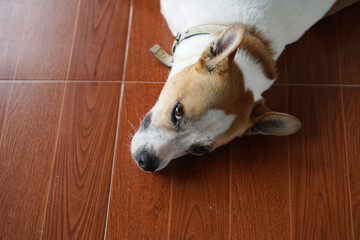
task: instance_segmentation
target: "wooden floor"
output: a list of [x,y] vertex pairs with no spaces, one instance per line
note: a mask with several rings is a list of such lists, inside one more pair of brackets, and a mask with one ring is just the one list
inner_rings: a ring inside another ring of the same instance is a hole
[[141,171],[131,159],[129,148],[129,134],[133,131],[130,123],[139,126],[138,115],[143,116],[155,102],[169,71],[150,54],[149,49],[155,42],[170,50],[172,37],[159,11],[159,2],[152,0],[79,0],[67,1],[45,0],[0,0],[0,239],[259,239],[360,239],[360,3],[320,21],[297,42],[286,48],[279,61],[280,76],[275,86],[265,94],[268,104],[275,110],[289,112],[303,121],[302,131],[290,137],[243,137],[203,157],[186,156],[173,162],[163,171],[152,174]]

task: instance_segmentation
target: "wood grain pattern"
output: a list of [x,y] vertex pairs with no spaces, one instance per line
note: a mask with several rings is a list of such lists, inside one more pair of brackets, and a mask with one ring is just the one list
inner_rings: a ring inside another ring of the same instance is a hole
[[189,155],[173,161],[174,172],[172,188],[172,203],[171,216],[170,235],[169,239],[228,239],[229,231],[229,198],[230,184],[229,180],[230,152],[230,144],[210,154],[201,157],[191,156]]
[[358,25],[360,21],[360,3],[355,4],[355,5],[340,12],[336,15],[337,27],[337,35],[339,43],[338,45],[339,57],[339,65],[341,69],[341,76],[342,84],[353,84],[360,85],[359,71],[360,67],[360,46],[359,42],[360,36],[360,29]]
[[[130,39],[128,56],[128,60],[126,72],[126,81],[134,81],[165,82],[167,78],[170,69],[162,64],[151,54],[149,50],[154,44],[158,44],[169,53],[173,41],[173,37],[163,17],[160,13],[160,1],[146,0],[133,0],[133,16]],[[141,71],[139,71],[139,66],[141,66]]]
[[349,177],[351,197],[354,234],[354,239],[360,239],[360,174],[360,148],[359,150],[360,142],[359,113],[360,101],[359,95],[360,93],[360,88],[343,88],[344,110],[345,129],[347,144],[347,153],[348,161]]
[[286,84],[287,82],[287,51],[285,50],[280,56],[278,60],[277,61],[277,65],[278,77],[275,83],[276,84]]
[[53,154],[57,130],[64,87],[64,83],[45,83],[41,84],[37,83],[14,83],[13,89],[11,97],[2,140],[0,144],[0,217],[0,231],[2,239],[32,239],[39,238],[41,234],[46,201],[47,192],[53,159]]
[[78,5],[79,0],[69,1],[71,0],[60,1],[38,0],[29,0],[27,8],[28,13],[25,21],[24,30],[21,45],[21,49],[18,64],[18,69],[16,75],[16,79],[66,79],[71,51],[72,42]]
[[11,90],[12,83],[3,82],[1,83],[0,84],[0,144],[1,142],[1,141],[3,130],[4,123],[6,112],[7,107],[9,102],[8,103]]
[[20,47],[22,37],[23,27],[25,21],[27,5],[27,1],[16,1],[0,0],[0,65],[0,79],[13,79],[14,75]]
[[[130,0],[60,0],[0,0],[0,80],[0,153],[0,239],[102,239],[105,235],[106,239],[337,239],[360,239],[360,174],[359,87],[340,87],[341,83],[359,85],[359,45],[360,31],[358,27],[360,4],[355,5],[316,24],[297,42],[288,47],[278,60],[279,78],[277,84],[340,84],[332,87],[273,86],[265,95],[268,104],[275,110],[289,112],[302,120],[303,128],[290,138],[256,136],[239,139],[209,155],[202,157],[186,156],[176,160],[161,172],[145,173],[134,162],[130,154],[130,134],[133,130],[130,124],[139,125],[138,116],[143,117],[156,101],[169,71],[148,50],[156,42],[169,52],[173,38],[161,14],[158,0],[133,0],[133,14],[127,65],[118,133],[116,137],[117,115],[121,87],[119,83],[89,81],[120,81],[122,74],[130,6]],[[68,74],[70,80],[85,80],[64,84]],[[57,82],[37,82],[37,80],[53,80]]]
[[[237,140],[232,143],[232,179],[231,183],[232,193],[232,207],[231,212],[232,216],[231,239],[290,239],[289,175],[288,166],[288,137],[258,136],[249,136]],[[275,86],[265,94],[269,107],[276,111],[287,112],[287,87],[281,86]]]
[[69,77],[69,79],[84,80],[114,80],[121,81],[123,69],[125,52],[126,39],[128,28],[128,23],[130,8],[130,0],[124,0],[120,1],[116,0],[97,1],[93,0],[82,0],[80,8],[79,17],[74,47]]
[[117,120],[118,102],[120,91],[120,84],[100,83],[68,83],[66,92],[63,115],[60,129],[60,133],[50,188],[43,234],[43,239],[101,239],[104,235],[106,214],[107,210],[113,154]]
[[340,88],[328,87],[290,87],[289,95],[290,97],[290,110],[302,119],[303,123],[303,128],[299,133],[290,139],[290,156],[292,229],[293,239],[352,239],[351,232],[351,219],[345,149],[341,105]]
[[337,44],[335,16],[331,16],[322,20],[311,28],[297,41],[286,48],[287,56],[287,70],[291,75],[288,76],[288,83],[303,84],[340,84],[338,65]]
[[121,113],[119,131],[114,168],[114,172],[111,189],[111,195],[106,239],[165,239],[168,231],[168,223],[171,181],[171,166],[159,172],[153,173],[147,173],[142,171],[133,160],[130,154],[130,143],[129,134],[133,132],[130,123],[138,127],[139,123],[137,113],[142,117],[149,111],[155,102],[163,84],[125,84]]

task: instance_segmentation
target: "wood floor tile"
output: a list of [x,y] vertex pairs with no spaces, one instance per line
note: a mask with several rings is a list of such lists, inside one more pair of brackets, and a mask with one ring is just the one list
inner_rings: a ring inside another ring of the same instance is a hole
[[310,29],[297,41],[286,48],[287,56],[287,72],[291,73],[288,78],[288,83],[303,84],[340,84],[337,49],[336,24],[334,16],[330,16],[317,23]]
[[352,207],[353,225],[354,229],[354,239],[360,239],[360,175],[360,135],[359,120],[360,98],[359,100],[360,92],[360,88],[343,88],[344,109],[345,129],[347,144],[347,151],[348,163],[350,186],[351,197]]
[[340,88],[334,87],[291,87],[289,92],[290,104],[290,110],[302,119],[303,127],[301,131],[290,139],[291,203],[292,227],[293,239],[351,239],[351,226],[350,203],[348,188],[348,181],[346,161],[344,132],[342,118],[342,114],[340,92]]
[[67,74],[75,24],[79,0],[69,1],[30,0],[27,2],[27,15],[25,22],[20,54],[16,79],[66,79]]
[[64,84],[54,83],[14,83],[9,105],[9,109],[6,118],[2,140],[0,144],[0,218],[0,233],[2,239],[39,239],[41,234],[48,188],[53,160],[53,154],[64,88]]
[[202,157],[188,156],[173,160],[174,174],[172,188],[172,207],[171,212],[170,239],[228,239],[229,231],[229,194],[230,184],[229,180],[230,152],[230,145]]
[[[170,69],[161,63],[151,54],[149,50],[154,44],[158,44],[169,53],[172,45],[173,37],[163,17],[160,12],[160,1],[146,0],[133,0],[133,15],[129,47],[127,68],[125,81],[134,81],[165,82],[167,78]],[[141,70],[139,70],[139,66],[141,66]]]
[[0,83],[0,143],[1,141],[1,135],[3,131],[4,122],[6,113],[7,105],[8,107],[8,102],[11,90],[12,83],[9,83],[4,82]]
[[130,0],[121,0],[123,1],[113,0],[100,1],[92,0],[82,0],[81,4],[71,65],[69,79],[84,80],[114,80],[121,81],[123,69],[129,17],[130,7]]
[[153,173],[146,173],[139,168],[130,155],[130,133],[133,133],[130,123],[138,127],[139,123],[137,113],[142,117],[148,112],[155,103],[163,85],[161,84],[132,84],[125,84],[118,135],[114,172],[112,180],[110,205],[107,229],[107,239],[165,239],[168,231],[168,221],[170,196],[171,176],[171,166],[159,172]]
[[65,99],[64,108],[54,166],[50,188],[43,234],[43,239],[101,239],[104,235],[106,215],[108,202],[111,172],[116,131],[118,105],[120,90],[120,84],[100,83],[72,83],[67,85]]
[[[260,136],[247,136],[233,142],[231,156],[232,160],[231,183],[232,192],[231,217],[232,220],[231,233],[231,239],[290,239],[290,220],[289,197],[288,144],[288,137]],[[267,101],[267,105],[275,111],[287,112],[287,88],[283,86],[273,86],[264,96]]]
[[[303,128],[291,137],[250,136],[239,139],[203,157],[185,156],[174,161],[164,170],[154,173],[143,172],[132,159],[130,152],[130,135],[139,125],[138,115],[142,118],[155,103],[163,85],[155,82],[165,82],[170,69],[161,64],[148,50],[156,43],[170,53],[173,37],[160,11],[160,1],[148,0],[16,0],[0,0],[0,80],[0,135],[0,239],[103,239],[145,239],[360,239],[360,133],[358,125],[360,102],[360,87],[275,86],[265,93],[267,104],[274,110],[288,112],[298,117],[303,122]],[[288,46],[278,60],[279,84],[360,84],[359,3],[317,23],[298,41]],[[120,81],[124,70],[126,74],[124,88],[119,83],[103,82],[65,82],[5,81],[10,80],[63,80]],[[126,72],[123,68],[131,7],[133,9]],[[119,101],[122,90],[121,111],[118,116]],[[133,81],[148,82],[140,84]]]
[[278,77],[275,83],[278,84],[286,84],[287,82],[287,53],[285,50],[280,56],[278,60],[277,61],[277,65]]
[[21,39],[26,15],[27,3],[26,1],[18,1],[0,0],[0,65],[0,79],[13,79],[17,60],[20,48]]
[[338,45],[339,57],[339,67],[340,67],[342,83],[345,84],[353,84],[360,85],[360,46],[359,42],[360,36],[360,28],[358,23],[360,22],[360,2],[345,10],[340,12],[336,15],[337,27],[337,36],[339,41]]

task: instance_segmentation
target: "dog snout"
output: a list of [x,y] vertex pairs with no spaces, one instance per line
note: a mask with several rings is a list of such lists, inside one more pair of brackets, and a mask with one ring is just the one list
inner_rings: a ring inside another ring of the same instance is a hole
[[158,168],[159,164],[159,160],[154,154],[147,152],[143,152],[143,153],[139,155],[138,159],[136,159],[139,166],[145,171],[153,172]]

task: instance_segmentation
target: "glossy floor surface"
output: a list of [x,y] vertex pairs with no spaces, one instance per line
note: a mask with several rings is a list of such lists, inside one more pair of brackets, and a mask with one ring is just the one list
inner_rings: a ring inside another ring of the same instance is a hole
[[360,3],[318,22],[297,42],[287,47],[278,64],[280,76],[275,86],[264,94],[271,109],[290,113],[302,120],[303,129],[291,137],[275,137],[255,136],[238,139],[208,155],[201,157],[186,156],[174,161],[163,171],[152,174],[142,172],[131,159],[129,145],[132,124],[139,127],[138,115],[143,116],[155,102],[169,71],[150,54],[149,49],[156,42],[169,51],[172,37],[159,11],[159,1],[147,0],[77,0],[69,1],[41,0],[0,0],[0,239],[237,239],[360,239],[360,29]]

